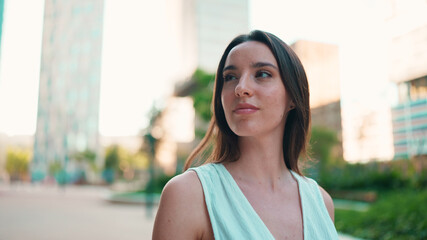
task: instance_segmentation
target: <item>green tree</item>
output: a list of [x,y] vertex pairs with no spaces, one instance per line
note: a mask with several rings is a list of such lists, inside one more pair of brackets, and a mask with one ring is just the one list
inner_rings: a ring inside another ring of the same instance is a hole
[[315,178],[319,180],[323,178],[326,174],[328,167],[341,163],[340,159],[335,156],[333,156],[332,151],[335,146],[339,143],[336,133],[324,127],[317,126],[313,126],[311,130],[311,135],[309,143],[310,145],[310,153],[311,157],[315,160],[313,166],[308,169],[308,174]]
[[113,145],[109,147],[106,150],[104,165],[104,169],[108,169],[117,170],[119,169],[119,152],[118,154],[119,149],[118,145]]
[[106,148],[106,152],[105,156],[103,176],[106,181],[111,183],[114,179],[116,174],[127,179],[132,179],[134,175],[135,170],[140,170],[148,168],[148,156],[143,152],[139,152],[133,153],[118,145],[113,145]]
[[50,162],[49,166],[48,167],[48,172],[50,176],[54,177],[57,183],[62,186],[66,184],[68,180],[67,179],[67,173],[64,166],[63,167],[63,163],[57,159],[54,161]]
[[27,150],[12,148],[7,149],[6,164],[5,166],[6,170],[10,176],[11,180],[21,180],[25,179],[28,175],[29,169],[29,164],[31,157],[31,150]]
[[82,152],[78,152],[73,155],[73,158],[78,162],[84,165],[88,164],[93,171],[94,171],[98,170],[97,169],[95,162],[96,158],[96,154],[94,151],[87,149],[86,150]]
[[190,96],[192,97],[194,103],[194,107],[197,114],[202,119],[207,122],[210,120],[212,115],[211,106],[213,90],[213,87],[215,76],[214,74],[210,74],[198,68],[193,75],[192,79],[196,84],[195,90],[191,92]]
[[59,161],[54,161],[50,163],[48,169],[48,173],[52,176],[54,176],[63,170],[63,167],[61,162]]
[[87,181],[86,175],[89,168],[92,172],[96,173],[99,171],[97,166],[96,165],[96,153],[89,149],[84,150],[86,151],[76,152],[72,155],[72,158],[78,163],[79,169],[79,173],[78,171],[79,177],[78,182],[81,183],[86,183]]
[[116,175],[116,174],[119,170],[119,154],[118,152],[119,150],[117,145],[113,145],[111,146],[106,148],[105,153],[104,168],[102,172],[102,177],[106,182],[110,184],[114,182]]
[[317,126],[313,126],[311,130],[310,146],[310,150],[312,157],[319,161],[324,165],[332,164],[335,159],[332,155],[332,150],[335,145],[338,144],[338,139],[336,133],[326,128]]

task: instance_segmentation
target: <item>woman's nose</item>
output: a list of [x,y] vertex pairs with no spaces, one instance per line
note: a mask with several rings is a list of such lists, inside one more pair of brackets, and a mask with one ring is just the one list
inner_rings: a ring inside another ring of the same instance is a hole
[[252,96],[253,92],[253,90],[251,84],[251,80],[250,76],[245,76],[245,75],[240,78],[238,83],[235,88],[235,95],[238,97],[248,96]]

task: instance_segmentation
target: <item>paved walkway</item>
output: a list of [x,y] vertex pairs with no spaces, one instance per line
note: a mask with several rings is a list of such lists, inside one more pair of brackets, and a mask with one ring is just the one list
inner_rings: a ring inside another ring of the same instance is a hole
[[[68,186],[61,188],[56,186],[24,185],[5,185],[0,182],[0,240],[20,240],[24,239],[41,240],[71,240],[100,239],[104,240],[115,239],[125,240],[146,239],[151,239],[152,230],[156,208],[149,210],[144,205],[136,204],[114,204],[106,201],[110,191],[104,187],[82,186]],[[340,240],[352,240],[351,236],[340,235]]]
[[109,192],[106,188],[98,187],[81,187],[69,186],[63,189],[57,187],[33,186],[8,186],[0,184],[0,240],[20,240],[24,239],[45,240],[56,239],[70,240],[83,239],[122,240],[151,239],[151,235],[155,210],[150,215],[143,205],[134,205],[112,204],[104,200],[104,196]]

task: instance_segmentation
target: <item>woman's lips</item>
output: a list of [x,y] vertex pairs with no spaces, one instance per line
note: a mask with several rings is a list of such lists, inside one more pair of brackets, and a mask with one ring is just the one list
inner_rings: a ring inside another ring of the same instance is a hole
[[250,114],[255,112],[259,110],[260,109],[255,106],[247,103],[241,103],[237,105],[236,108],[234,108],[233,112],[237,114]]

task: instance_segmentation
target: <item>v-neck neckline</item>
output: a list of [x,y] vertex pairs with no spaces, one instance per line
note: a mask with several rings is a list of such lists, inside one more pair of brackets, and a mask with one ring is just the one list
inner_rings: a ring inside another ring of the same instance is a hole
[[[263,226],[265,228],[266,232],[268,232],[272,239],[276,239],[264,222],[255,210],[241,189],[238,185],[234,178],[225,166],[221,163],[217,165],[219,165],[222,167],[226,175],[229,179],[233,186],[232,186],[240,196],[243,200],[244,204],[246,204],[248,209],[250,209],[251,212],[258,220]],[[300,181],[299,176],[295,176],[298,175],[291,170],[290,171],[292,175],[295,179],[297,183],[298,187],[299,198],[301,209],[302,215],[303,239],[304,240],[306,235],[305,229],[305,212],[303,208],[303,200],[300,185]]]

